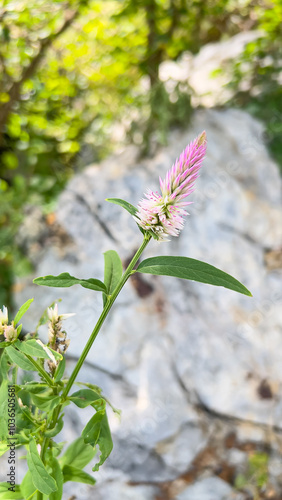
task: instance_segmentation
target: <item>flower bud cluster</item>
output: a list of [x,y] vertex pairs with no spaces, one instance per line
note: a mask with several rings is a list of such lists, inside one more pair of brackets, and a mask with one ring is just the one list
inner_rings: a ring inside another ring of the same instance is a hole
[[[74,315],[74,313],[64,314],[58,315],[58,306],[56,303],[53,308],[47,308],[47,312],[49,320],[48,331],[48,346],[52,349],[62,354],[64,354],[69,346],[70,341],[67,337],[66,331],[62,329],[62,320],[63,320]],[[51,373],[55,373],[54,372],[57,366],[57,361],[55,364],[53,360],[49,360],[48,365]]]
[[4,335],[6,341],[11,342],[17,339],[18,335],[18,332],[14,325],[14,323],[12,320],[11,324],[8,324],[8,311],[7,307],[3,306],[2,311],[0,308],[0,335]]

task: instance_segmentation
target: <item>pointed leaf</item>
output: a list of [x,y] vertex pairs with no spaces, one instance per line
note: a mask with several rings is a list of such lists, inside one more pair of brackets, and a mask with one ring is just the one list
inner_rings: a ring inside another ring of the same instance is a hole
[[32,298],[27,301],[21,306],[14,319],[14,324],[16,325],[20,320],[25,313],[26,313],[34,299]]
[[74,467],[73,466],[65,465],[63,469],[64,482],[70,481],[93,485],[94,485],[96,481],[95,480],[92,476],[84,471]]
[[[133,216],[135,216],[138,209],[134,206],[128,202],[127,202],[124,200],[117,198],[107,198],[106,201],[116,204],[120,206],[126,210]],[[145,234],[145,231],[137,224],[138,227],[142,234]],[[153,232],[151,236],[156,237]]]
[[50,359],[50,356],[48,354],[48,349],[52,353],[55,358],[55,359],[60,360],[64,357],[59,353],[55,351],[48,347],[45,352],[43,347],[34,339],[30,339],[32,340],[21,341],[17,340],[14,345],[22,352],[31,356],[37,357],[39,358]]
[[114,250],[109,250],[104,253],[104,259],[105,263],[104,272],[104,282],[106,286],[108,295],[111,295],[119,282],[122,276],[123,272],[123,268],[121,260],[118,254]]
[[93,458],[97,452],[89,445],[85,444],[84,439],[80,437],[72,442],[68,447],[64,454],[60,459],[61,466],[68,465],[81,469],[87,465]]
[[37,448],[36,443],[33,437],[29,440],[29,451],[27,455],[27,461],[29,469],[32,475],[32,481],[35,487],[41,492],[48,495],[52,492],[57,491],[57,486],[56,482],[47,471],[39,455]]
[[246,287],[233,277],[211,265],[197,260],[185,257],[164,256],[160,256],[147,259],[141,262],[136,271],[142,273],[157,275],[162,275],[171,276],[204,283],[227,288],[252,297],[251,292]]
[[30,361],[26,358],[24,354],[20,352],[15,348],[12,345],[8,347],[5,350],[12,362],[14,363],[24,370],[35,371],[35,368]]
[[117,198],[108,198],[105,200],[111,203],[116,204],[120,206],[126,210],[132,215],[135,215],[138,209],[134,206],[128,202],[124,200]]
[[78,284],[86,288],[98,291],[106,292],[106,287],[104,283],[97,279],[93,279],[91,278],[86,280],[84,279],[80,279],[73,277],[68,273],[61,273],[60,275],[56,276],[49,275],[42,277],[35,278],[33,281],[37,285],[53,287],[70,287],[74,285]]
[[52,469],[51,476],[55,479],[57,486],[57,491],[51,493],[49,497],[49,500],[62,500],[63,490],[64,477],[59,463],[57,459],[53,457],[52,458],[51,465]]
[[92,404],[93,404],[94,401],[101,400],[101,396],[97,393],[94,391],[90,389],[82,389],[72,394],[69,398],[77,407],[84,408]]

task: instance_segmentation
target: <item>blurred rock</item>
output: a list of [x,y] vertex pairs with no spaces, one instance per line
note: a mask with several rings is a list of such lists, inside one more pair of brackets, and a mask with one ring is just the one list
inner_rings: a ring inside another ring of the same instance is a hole
[[[263,142],[264,131],[261,124],[241,110],[203,110],[195,113],[192,127],[185,132],[172,131],[167,147],[160,150],[154,158],[137,161],[137,149],[129,148],[98,165],[89,166],[82,174],[75,176],[61,195],[55,217],[67,237],[63,249],[55,242],[44,245],[35,276],[66,272],[82,278],[96,277],[103,280],[103,251],[116,249],[125,263],[141,243],[141,234],[129,214],[119,207],[106,202],[105,197],[120,197],[136,205],[148,187],[157,189],[159,175],[163,176],[188,142],[205,128],[208,139],[208,153],[193,198],[189,217],[181,236],[163,244],[151,243],[144,256],[165,255],[182,255],[206,261],[233,275],[247,286],[254,295],[250,298],[225,289],[166,277],[141,276],[138,282],[133,280],[124,288],[94,345],[78,378],[102,386],[106,396],[123,411],[121,424],[111,412],[109,416],[114,437],[114,452],[97,476],[112,492],[110,483],[118,474],[138,483],[173,481],[191,469],[194,459],[213,437],[215,445],[236,428],[240,434],[241,424],[250,428],[244,439],[254,434],[261,443],[267,439],[267,429],[281,432],[282,390],[281,354],[282,350],[282,274],[279,268],[266,265],[265,252],[280,249],[282,240],[281,180],[276,166],[269,156]],[[102,303],[100,295],[77,286],[70,289],[52,289],[31,285],[31,276],[15,298],[19,305],[33,295],[35,302],[26,315],[24,327],[32,331],[45,307],[61,297],[64,301],[58,306],[61,313],[76,312],[76,316],[64,323],[70,338],[68,373],[79,355],[101,311]],[[170,498],[211,500],[211,496],[198,496],[206,485],[214,484],[215,499],[231,498],[231,487],[218,478],[204,479],[181,496]],[[67,407],[67,425],[63,436],[68,442],[76,436],[90,417],[90,410],[76,411]],[[120,498],[153,499],[150,487],[133,490],[121,485]],[[108,499],[120,497],[109,493]]]
[[[234,89],[229,85],[232,81],[233,77],[232,67],[234,62],[242,54],[244,49],[247,44],[258,39],[262,32],[253,30],[239,33],[229,39],[204,45],[195,56],[188,52],[183,54],[177,62],[173,61],[166,61],[161,64],[160,69],[160,79],[165,82],[168,91],[172,92],[178,82],[188,83],[193,92],[192,99],[193,106],[201,105],[207,107],[211,107],[224,104],[234,96]],[[246,90],[250,88],[250,83],[245,79],[239,83],[239,89]]]
[[229,500],[233,499],[236,500],[236,496],[232,492],[232,488],[225,482],[219,478],[215,477],[211,477],[203,479],[192,485],[188,487],[180,494],[175,498],[178,500]]

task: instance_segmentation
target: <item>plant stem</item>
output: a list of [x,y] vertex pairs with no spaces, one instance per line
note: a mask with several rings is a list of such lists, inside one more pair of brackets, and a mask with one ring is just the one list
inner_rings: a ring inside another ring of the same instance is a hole
[[79,359],[72,373],[64,390],[62,396],[64,400],[66,398],[88,353],[92,346],[112,306],[124,285],[131,274],[133,269],[141,255],[144,250],[148,244],[152,236],[145,235],[143,242],[131,261],[118,284],[112,294],[109,298],[98,320],[96,325],[91,334]]
[[[62,401],[66,400],[68,394],[84,362],[86,357],[94,342],[110,310],[121,290],[132,273],[133,269],[141,255],[151,239],[151,236],[146,234],[142,244],[134,256],[124,273],[120,281],[113,292],[111,296],[109,296],[104,308],[91,334],[79,359],[72,373],[62,394]],[[55,408],[49,429],[54,428],[61,410],[62,403]],[[42,444],[41,453],[41,458],[44,464],[45,454],[47,450],[50,440],[49,438],[45,438]],[[43,496],[41,492],[37,491],[37,500],[43,500]]]

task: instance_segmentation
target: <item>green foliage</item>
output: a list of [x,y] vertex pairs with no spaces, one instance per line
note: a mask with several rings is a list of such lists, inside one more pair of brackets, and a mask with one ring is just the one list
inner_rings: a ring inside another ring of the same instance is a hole
[[43,286],[56,287],[70,287],[74,285],[79,284],[83,287],[91,290],[98,291],[106,292],[106,287],[104,283],[99,280],[95,279],[90,279],[86,280],[84,279],[80,279],[70,276],[69,273],[62,273],[57,276],[47,275],[49,276],[39,277],[33,280],[35,284]]
[[16,315],[14,319],[14,324],[16,325],[20,320],[25,313],[26,313],[30,306],[33,301],[33,297],[32,299],[27,300],[20,308]]
[[60,463],[62,468],[66,465],[70,465],[74,467],[79,469],[83,469],[95,456],[96,452],[91,446],[85,443],[83,438],[79,437],[69,445],[62,457],[61,456]]
[[228,274],[209,264],[193,259],[185,257],[163,256],[146,259],[141,262],[135,272],[157,275],[163,275],[176,277],[213,285],[216,286],[221,286],[249,296],[252,296],[251,292],[237,280]]
[[120,280],[123,273],[123,269],[121,260],[117,252],[112,250],[104,252],[104,282],[107,289],[107,294],[103,294],[103,302],[105,306],[107,300],[107,296],[112,294],[117,285]]
[[32,476],[32,481],[35,487],[41,492],[48,495],[54,492],[58,489],[56,482],[53,477],[49,474],[40,457],[37,448],[34,438],[31,438],[29,442],[29,450],[27,455],[27,459],[29,470]]
[[[265,138],[270,149],[274,157],[279,164],[282,172],[282,144],[281,140],[282,124],[282,90],[281,83],[282,61],[282,26],[281,22],[282,10],[282,5],[280,0],[275,0],[264,5],[258,6],[255,11],[258,21],[258,27],[260,30],[260,36],[254,41],[247,45],[242,55],[233,67],[233,78],[231,85],[236,92],[235,98],[230,102],[247,110],[266,124],[266,134]],[[242,90],[241,81],[245,82],[244,90]]]
[[259,490],[267,484],[269,475],[268,472],[268,466],[269,456],[265,453],[259,452],[255,452],[249,456],[247,469],[245,473],[238,474],[235,480],[235,487],[239,489],[243,489],[249,487],[254,487],[257,495]]
[[104,252],[105,267],[104,272],[104,282],[106,286],[108,295],[112,293],[120,280],[123,273],[123,269],[121,260],[118,254],[114,250],[111,250]]

